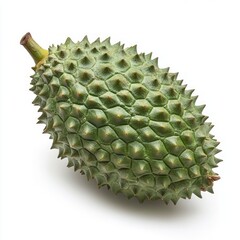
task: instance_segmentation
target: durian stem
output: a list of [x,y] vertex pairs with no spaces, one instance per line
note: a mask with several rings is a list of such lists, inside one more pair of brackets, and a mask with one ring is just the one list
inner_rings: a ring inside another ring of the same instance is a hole
[[22,37],[20,44],[24,46],[27,51],[29,52],[36,64],[36,67],[34,68],[38,68],[41,64],[47,57],[48,55],[48,51],[39,46],[34,40],[29,32]]

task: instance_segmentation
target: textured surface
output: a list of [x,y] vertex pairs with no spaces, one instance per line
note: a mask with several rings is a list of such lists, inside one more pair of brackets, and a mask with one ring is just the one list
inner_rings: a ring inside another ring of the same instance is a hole
[[182,85],[182,81],[177,80],[177,74],[169,73],[167,69],[160,69],[157,64],[157,59],[151,60],[151,54],[138,54],[135,46],[125,49],[119,44],[111,45],[109,39],[102,42],[98,40],[90,44],[85,37],[81,42],[75,44],[69,39],[63,44],[57,47],[53,46],[49,48],[49,56],[45,63],[36,71],[32,81],[32,89],[37,96],[33,103],[40,106],[39,111],[43,113],[39,118],[39,122],[46,124],[44,132],[50,133],[53,140],[53,148],[58,148],[60,158],[67,157],[69,161],[68,166],[80,171],[90,178],[95,178],[99,186],[107,185],[114,193],[123,192],[128,198],[135,196],[141,201],[145,199],[162,199],[166,202],[172,201],[176,203],[179,198],[190,198],[193,193],[200,197],[202,189],[212,192],[213,173],[212,168],[216,167],[219,160],[214,155],[220,151],[215,147],[219,144],[210,133],[212,125],[205,122],[207,117],[202,114],[203,106],[196,106],[195,102],[197,98],[192,96],[192,90],[185,90],[186,86]]

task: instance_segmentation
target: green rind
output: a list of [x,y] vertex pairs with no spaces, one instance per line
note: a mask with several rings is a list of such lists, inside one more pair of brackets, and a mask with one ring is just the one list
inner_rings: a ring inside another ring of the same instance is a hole
[[157,60],[152,60],[150,55],[138,54],[135,46],[125,49],[119,44],[111,45],[109,38],[102,42],[97,40],[91,44],[86,37],[81,42],[73,43],[69,37],[63,45],[49,47],[49,55],[46,61],[36,72],[32,77],[32,91],[37,95],[33,103],[39,106],[39,111],[43,113],[39,118],[39,122],[46,125],[44,132],[49,133],[53,141],[52,147],[59,149],[59,157],[68,159],[68,167],[74,167],[75,171],[79,170],[89,178],[94,178],[100,187],[107,185],[115,194],[121,192],[129,198],[137,197],[141,203],[146,199],[161,199],[167,203],[171,200],[174,204],[181,198],[191,198],[192,193],[201,198],[201,190],[211,191],[212,182],[208,177],[216,174],[211,170],[218,165],[219,160],[214,156],[220,151],[216,148],[218,143],[209,132],[213,126],[209,123],[205,122],[207,117],[202,114],[203,107],[195,104],[197,97],[192,96],[192,90],[185,90],[186,86],[182,85],[182,81],[177,80],[177,74],[169,73],[169,69],[160,69],[157,64]]

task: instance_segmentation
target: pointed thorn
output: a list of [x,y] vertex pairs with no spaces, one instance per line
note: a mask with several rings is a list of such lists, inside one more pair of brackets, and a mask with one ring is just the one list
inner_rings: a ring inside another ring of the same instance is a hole
[[197,109],[201,114],[203,110],[206,106],[205,104],[203,105],[196,106]]
[[197,197],[202,198],[201,191],[199,189],[195,189],[193,192]]
[[195,103],[198,97],[199,96],[193,96],[190,98],[194,101],[192,102]]
[[158,57],[156,57],[156,58],[152,60],[152,62],[157,68],[158,66]]
[[68,37],[65,42],[66,45],[70,45],[70,46],[74,44],[74,42],[70,39],[72,38]]
[[130,54],[131,55],[135,55],[137,52],[137,45],[135,45],[126,49],[126,53]]
[[208,179],[211,181],[216,181],[220,179],[220,176],[217,174],[213,175],[208,176]]
[[202,119],[203,124],[209,117],[208,116],[204,116]]
[[36,86],[33,86],[28,90],[33,91],[36,89]]
[[217,148],[214,150],[214,154],[221,153],[219,152],[223,151]]
[[216,163],[217,164],[223,161],[223,160],[215,157],[215,159],[214,159]]
[[100,42],[100,38],[99,37],[91,44],[99,44]]
[[73,163],[71,162],[70,161],[67,165],[68,168],[73,167]]
[[146,60],[151,60],[152,56],[152,52],[151,52],[146,55],[145,56]]
[[44,122],[40,120],[38,120],[36,124],[44,124]]
[[211,186],[207,188],[207,191],[213,194],[214,192],[212,187]]
[[118,48],[122,45],[120,44],[122,43],[118,42],[114,44],[113,47],[116,48],[117,47]]
[[194,91],[194,89],[189,89],[191,90],[186,90],[185,93],[188,97],[192,97],[191,96]]
[[[177,80],[178,85],[182,85],[183,81],[184,80]],[[183,86],[187,87],[187,84],[183,85]],[[178,74],[178,73],[177,72],[177,74]]]
[[178,201],[179,200],[174,199],[170,200],[172,201],[174,205],[176,205]]
[[104,43],[109,44],[110,44],[110,37],[108,37],[104,40],[103,40],[102,44],[106,44]]
[[89,41],[87,36],[86,34],[82,40],[82,42],[86,42],[89,43]]

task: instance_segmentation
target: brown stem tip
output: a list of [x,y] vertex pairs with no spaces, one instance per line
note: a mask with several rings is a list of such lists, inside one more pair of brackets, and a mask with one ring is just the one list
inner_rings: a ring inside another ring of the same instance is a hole
[[29,39],[32,38],[31,34],[29,32],[27,33],[21,38],[20,43],[22,45],[26,45]]

